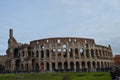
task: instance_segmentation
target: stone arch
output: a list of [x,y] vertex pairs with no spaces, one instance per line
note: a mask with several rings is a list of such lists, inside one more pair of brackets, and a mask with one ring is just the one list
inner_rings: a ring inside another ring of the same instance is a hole
[[58,70],[61,71],[62,69],[62,62],[58,62]]
[[48,62],[46,64],[46,71],[50,71],[50,66]]
[[108,66],[109,69],[110,67],[110,66],[109,62],[107,62]]
[[67,49],[63,49],[63,56],[64,58],[67,57]]
[[42,61],[41,63],[40,66],[41,64],[40,69],[42,71],[44,71],[44,63]]
[[31,57],[31,53],[32,52],[28,51],[28,57]]
[[70,62],[70,70],[73,71],[74,71],[74,63],[72,62]]
[[64,70],[67,71],[68,69],[68,63],[66,62],[64,62]]
[[100,62],[97,62],[97,68],[100,68]]
[[52,71],[55,71],[55,63],[53,61],[52,66]]
[[79,71],[80,69],[80,65],[78,61],[76,63],[76,71]]
[[97,59],[98,58],[99,58],[98,52],[97,48],[95,51]]
[[20,69],[20,60],[18,58],[15,62],[16,71],[19,71]]
[[94,69],[96,68],[96,64],[93,60],[92,65]]
[[82,69],[83,69],[87,68],[85,67],[86,65],[84,61],[82,61],[81,66],[82,64]]
[[35,68],[35,59],[32,59],[32,69],[34,72]]
[[102,57],[101,50],[99,50],[99,54],[101,58]]
[[86,49],[86,57],[90,58],[88,57],[90,57],[89,53],[89,49]]
[[24,66],[25,65],[21,64],[21,71],[24,71]]
[[19,56],[19,52],[18,48],[15,48],[14,51],[14,55],[13,53],[14,58],[20,57]]
[[71,47],[69,50],[70,57],[73,57],[73,49]]
[[104,62],[104,67],[107,68],[107,64],[108,63]]
[[33,50],[32,53],[32,57],[34,57],[35,56]]
[[36,70],[38,73],[39,69],[39,65],[40,64],[36,63]]
[[94,51],[95,50],[91,49],[91,57],[94,58],[95,56],[94,55]]
[[79,54],[78,48],[75,48],[75,56],[78,57],[78,52]]
[[24,51],[22,51],[22,55],[20,56],[24,57],[25,55]]
[[39,51],[37,49],[36,53],[36,57],[39,57]]
[[82,48],[80,48],[80,56],[84,57],[84,49]]
[[50,53],[48,49],[46,51],[46,57],[49,58],[50,57]]
[[87,65],[88,69],[91,69],[91,62],[89,61],[88,60]]
[[41,58],[44,58],[44,51],[42,49],[41,54]]
[[104,65],[102,61],[101,64],[101,68],[104,68]]
[[28,63],[26,63],[25,66],[25,70],[28,71],[29,70],[28,67]]

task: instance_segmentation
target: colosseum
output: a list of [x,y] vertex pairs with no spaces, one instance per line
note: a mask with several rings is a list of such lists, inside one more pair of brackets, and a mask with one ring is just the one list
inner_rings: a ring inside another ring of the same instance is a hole
[[108,69],[113,66],[114,62],[113,61],[113,57],[112,50],[110,45],[106,46],[99,45],[95,44],[95,43],[94,39],[83,38],[71,37],[65,37],[49,38],[37,40],[32,41],[28,44],[24,44],[18,43],[14,37],[13,36],[13,30],[11,29],[10,28],[9,33],[8,48],[6,52],[7,53],[6,70],[11,71],[9,72],[17,71],[21,71],[19,72],[25,71],[29,72],[34,71],[40,71],[44,72],[47,71],[51,72],[58,71],[94,71],[99,70]]

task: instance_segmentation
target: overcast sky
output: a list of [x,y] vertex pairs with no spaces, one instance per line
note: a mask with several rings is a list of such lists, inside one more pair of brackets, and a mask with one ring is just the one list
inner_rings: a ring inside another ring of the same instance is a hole
[[75,37],[90,38],[95,39],[96,44],[107,46],[110,44],[112,48],[113,52],[113,54],[117,54],[120,53],[120,0],[0,0],[0,54],[5,54],[8,44],[7,44],[9,36],[9,30],[11,27],[14,31],[14,36],[18,42],[25,43],[29,43],[30,41],[44,38],[53,37]]

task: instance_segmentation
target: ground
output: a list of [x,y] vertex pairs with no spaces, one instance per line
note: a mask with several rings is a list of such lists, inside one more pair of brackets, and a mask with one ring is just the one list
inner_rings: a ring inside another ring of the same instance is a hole
[[22,74],[20,73],[18,74],[19,73],[15,74],[16,73],[8,74],[0,74],[0,80],[111,80],[111,78],[109,72],[55,72],[51,73],[28,73],[30,74],[26,73]]

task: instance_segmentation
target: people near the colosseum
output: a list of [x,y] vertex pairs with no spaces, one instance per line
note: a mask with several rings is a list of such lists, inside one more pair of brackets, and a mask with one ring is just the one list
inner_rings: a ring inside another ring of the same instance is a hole
[[118,67],[116,71],[116,80],[120,80],[120,68]]
[[116,80],[117,75],[116,71],[117,71],[115,67],[113,67],[111,71],[110,72],[110,73],[112,80]]
[[118,70],[114,67],[113,67],[110,73],[112,80],[120,80],[118,76]]

